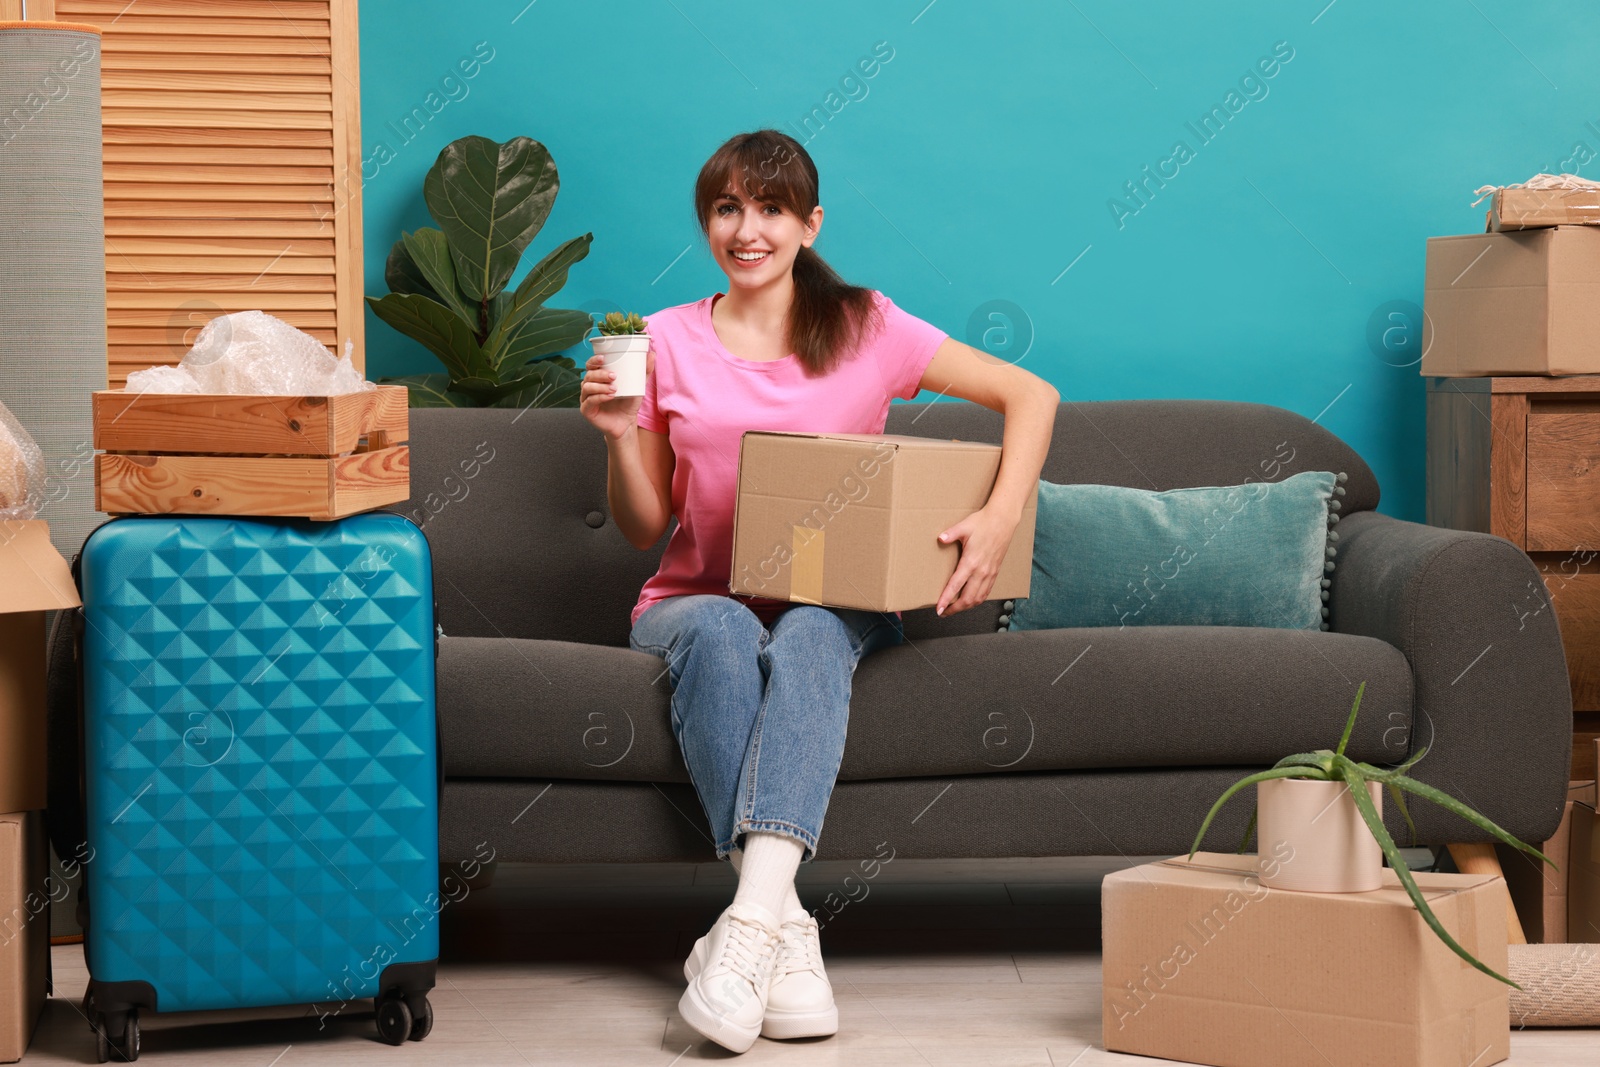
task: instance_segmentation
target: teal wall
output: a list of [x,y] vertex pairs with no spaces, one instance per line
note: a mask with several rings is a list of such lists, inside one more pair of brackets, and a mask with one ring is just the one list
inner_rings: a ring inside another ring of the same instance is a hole
[[[1073,401],[1184,396],[1262,401],[1317,418],[1366,457],[1383,485],[1382,512],[1422,521],[1425,398],[1416,360],[1426,237],[1483,229],[1472,189],[1563,169],[1594,177],[1600,145],[1600,10],[1589,4],[1482,0],[1184,3],[973,3],[968,0],[731,4],[692,0],[483,0],[477,4],[382,0],[360,11],[366,292],[384,294],[383,260],[400,231],[428,225],[421,180],[443,145],[465,134],[533,137],[549,147],[562,177],[557,205],[514,280],[560,241],[592,230],[595,243],[552,305],[652,311],[726,289],[692,218],[691,184],[705,157],[730,134],[771,124],[798,136],[819,166],[825,221],[817,248],[847,279],[874,287],[958,338],[1019,360]],[[367,312],[370,376],[439,370],[436,360]],[[875,49],[889,57],[868,80],[846,78]],[[1204,141],[1192,126],[1215,106],[1228,116]],[[1148,191],[1135,201],[1124,184],[1143,181]],[[429,120],[398,126],[417,107]],[[799,125],[818,106],[826,122]]]

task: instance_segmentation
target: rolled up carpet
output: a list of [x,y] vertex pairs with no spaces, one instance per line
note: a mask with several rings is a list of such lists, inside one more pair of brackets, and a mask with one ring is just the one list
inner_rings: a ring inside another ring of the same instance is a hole
[[76,552],[89,531],[103,519],[94,509],[93,461],[90,393],[107,384],[107,318],[99,29],[92,25],[47,21],[0,21],[0,398],[42,449],[46,469],[40,518],[48,521],[53,542],[65,554]]
[[1510,1022],[1513,1027],[1569,1027],[1600,1026],[1600,944],[1557,944],[1508,945],[1508,976],[1523,988],[1509,990]]

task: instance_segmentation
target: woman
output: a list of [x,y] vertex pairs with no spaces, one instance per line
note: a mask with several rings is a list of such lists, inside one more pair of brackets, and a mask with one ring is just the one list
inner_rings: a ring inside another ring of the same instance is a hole
[[797,141],[772,129],[733,136],[708,159],[695,183],[695,211],[713,257],[728,277],[728,291],[648,316],[651,341],[644,397],[613,397],[613,377],[597,355],[588,361],[579,408],[608,440],[608,500],[619,529],[641,551],[656,545],[674,515],[680,522],[632,613],[631,648],[665,658],[672,687],[671,724],[712,831],[717,856],[729,858],[740,877],[734,900],[686,960],[681,1013],[698,1032],[740,1053],[760,1034],[779,1039],[836,1033],[837,1011],[820,956],[817,924],[799,903],[793,884],[799,863],[812,859],[843,751],[852,675],[863,655],[905,641],[899,614],[821,607],[729,593],[732,527],[740,437],[745,430],[883,433],[891,394],[910,399],[923,389],[972,400],[1006,415],[1001,468],[986,506],[939,534],[941,543],[960,543],[959,564],[935,605],[941,616],[985,601],[1047,453],[1059,393],[1025,371],[963,345],[870,289],[847,285],[812,248],[823,221],[815,165]]

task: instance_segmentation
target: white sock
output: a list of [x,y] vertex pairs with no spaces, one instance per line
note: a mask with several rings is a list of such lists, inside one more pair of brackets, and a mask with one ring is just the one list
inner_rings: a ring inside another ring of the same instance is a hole
[[772,833],[750,831],[746,833],[744,850],[732,849],[729,858],[740,877],[734,903],[755,903],[767,909],[781,922],[789,911],[804,910],[794,886],[794,877],[804,853],[804,845],[793,837]]

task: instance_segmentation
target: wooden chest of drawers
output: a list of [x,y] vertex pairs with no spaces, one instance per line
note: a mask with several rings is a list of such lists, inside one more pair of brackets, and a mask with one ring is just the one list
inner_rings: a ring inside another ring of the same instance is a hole
[[1571,780],[1596,778],[1595,738],[1600,736],[1600,374],[1560,377],[1426,378],[1427,456],[1426,520],[1429,525],[1493,533],[1525,549],[1542,574],[1544,588],[1530,588],[1524,601],[1507,609],[1531,613],[1552,609],[1557,617],[1567,658],[1574,703],[1574,741]]

